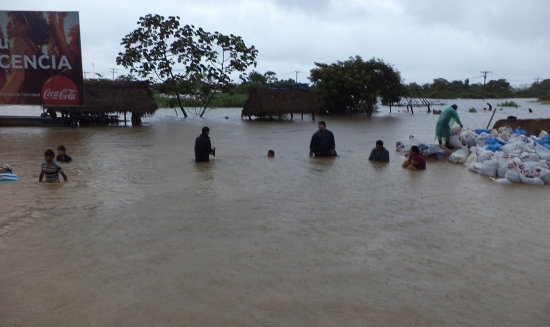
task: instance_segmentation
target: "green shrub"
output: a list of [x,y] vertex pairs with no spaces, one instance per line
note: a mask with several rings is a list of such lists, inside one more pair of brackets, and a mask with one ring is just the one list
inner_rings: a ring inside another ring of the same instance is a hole
[[497,104],[497,106],[504,107],[511,107],[518,108],[519,106],[518,104],[513,101],[507,101]]

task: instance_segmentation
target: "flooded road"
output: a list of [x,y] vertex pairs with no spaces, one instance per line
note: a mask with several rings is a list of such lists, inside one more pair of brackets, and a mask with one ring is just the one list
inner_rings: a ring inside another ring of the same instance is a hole
[[[408,172],[399,167],[404,158],[394,151],[394,143],[411,135],[432,143],[437,117],[417,110],[415,116],[383,110],[372,118],[322,117],[334,133],[339,158],[311,160],[308,156],[309,139],[317,127],[311,119],[269,122],[241,120],[239,109],[220,109],[208,113],[204,119],[176,117],[173,110],[162,110],[139,127],[75,128],[0,128],[2,147],[0,161],[9,163],[21,180],[16,183],[2,183],[0,237],[0,326],[548,326],[550,322],[550,237],[550,186],[500,185],[449,162],[429,161],[426,172]],[[37,183],[44,150],[64,144],[75,161],[62,165],[70,181],[56,186]],[[208,164],[195,164],[192,146],[203,125],[209,126],[217,157]],[[483,106],[483,101],[457,101],[464,127],[485,128],[491,112],[466,113],[471,106]],[[525,102],[520,109],[505,108],[494,120],[512,115],[529,117],[524,106],[531,106],[538,117],[550,117],[550,107]],[[391,154],[389,165],[371,164],[366,160],[377,139],[382,139]],[[275,149],[275,159],[266,158],[267,149]]]

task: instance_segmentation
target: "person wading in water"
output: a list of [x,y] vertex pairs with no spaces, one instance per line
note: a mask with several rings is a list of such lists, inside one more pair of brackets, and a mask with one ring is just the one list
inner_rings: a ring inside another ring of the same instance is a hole
[[335,141],[333,133],[330,130],[326,129],[326,123],[323,121],[319,121],[318,126],[318,131],[313,134],[310,144],[310,149],[309,156],[315,155],[315,157],[327,157],[336,156],[337,154],[335,150]]
[[209,155],[215,156],[215,149],[217,148],[211,146],[211,143],[209,135],[209,128],[205,126],[202,129],[202,134],[196,138],[194,150],[195,154],[195,162],[205,162],[209,161]]

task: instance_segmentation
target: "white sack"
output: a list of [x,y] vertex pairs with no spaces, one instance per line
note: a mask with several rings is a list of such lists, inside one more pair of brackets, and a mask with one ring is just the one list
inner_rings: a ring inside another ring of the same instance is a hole
[[470,153],[469,149],[466,147],[464,147],[452,153],[449,157],[449,161],[455,163],[465,163]]
[[497,171],[499,163],[499,161],[495,160],[488,160],[484,162],[481,164],[480,174],[490,177],[494,177],[497,175]]

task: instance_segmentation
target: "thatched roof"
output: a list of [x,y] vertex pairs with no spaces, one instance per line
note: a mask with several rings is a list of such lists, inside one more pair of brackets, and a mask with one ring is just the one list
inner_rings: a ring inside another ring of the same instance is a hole
[[101,113],[115,113],[130,112],[140,114],[153,114],[157,108],[152,92],[147,81],[121,81],[99,80],[84,80],[84,106],[64,107],[51,107],[57,111],[72,112]]
[[259,117],[263,116],[283,114],[294,113],[314,113],[317,109],[317,102],[315,97],[310,91],[306,84],[298,84],[291,86],[263,88],[254,88],[250,90],[249,98],[245,104],[242,112],[242,116],[255,116]]
[[542,130],[550,132],[550,119],[506,119],[502,120],[498,120],[494,125],[493,128],[498,129],[499,127],[508,126],[514,129],[519,126],[523,130],[529,133],[529,135],[539,135]]

